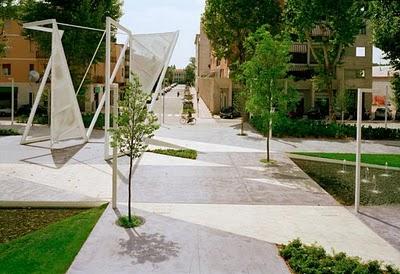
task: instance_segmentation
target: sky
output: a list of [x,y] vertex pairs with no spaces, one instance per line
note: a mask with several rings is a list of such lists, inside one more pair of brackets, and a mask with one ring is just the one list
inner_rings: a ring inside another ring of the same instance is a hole
[[[125,0],[123,9],[124,13],[120,21],[121,24],[129,28],[135,33],[146,33],[169,32],[179,30],[180,32],[179,38],[173,55],[170,64],[174,64],[179,68],[184,68],[189,62],[189,58],[195,55],[195,46],[194,44],[195,36],[199,31],[201,14],[204,12],[205,0]],[[373,58],[373,62],[379,64],[388,63],[382,57],[382,52],[378,49],[374,48]]]
[[123,10],[124,14],[121,19],[120,23],[131,30],[135,33],[146,33],[169,32],[179,30],[180,32],[178,41],[173,55],[170,64],[174,64],[179,68],[184,68],[189,62],[190,57],[195,56],[195,47],[194,43],[196,34],[199,33],[201,15],[204,10],[205,0],[125,0]]

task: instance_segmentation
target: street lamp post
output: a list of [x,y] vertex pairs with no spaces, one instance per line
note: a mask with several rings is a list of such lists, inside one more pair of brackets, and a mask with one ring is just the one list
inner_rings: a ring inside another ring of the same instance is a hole
[[360,194],[361,172],[361,136],[362,130],[361,132],[362,120],[362,93],[361,89],[358,89],[357,102],[357,124],[356,145],[356,165],[355,186],[355,211],[358,212],[359,210],[360,198]]
[[165,90],[163,90],[162,95],[162,113],[163,111],[162,116],[162,123],[165,124]]
[[384,101],[385,105],[385,129],[387,129],[388,115],[388,87],[386,84],[385,99],[385,103]]
[[10,81],[11,79],[11,125],[15,124],[14,123],[14,78],[9,78]]

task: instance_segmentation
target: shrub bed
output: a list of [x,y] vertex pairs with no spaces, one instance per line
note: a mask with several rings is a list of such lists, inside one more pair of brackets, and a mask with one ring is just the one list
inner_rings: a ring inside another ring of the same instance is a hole
[[190,149],[155,149],[153,150],[148,150],[148,152],[150,152],[160,154],[177,157],[185,158],[189,159],[193,159],[193,160],[197,158],[197,151]]
[[[304,119],[293,119],[282,117],[275,120],[273,124],[273,135],[276,137],[297,137],[302,138],[306,137],[325,138],[334,138],[338,139],[351,138],[356,138],[356,125],[346,125],[335,123],[328,123],[324,121],[319,121]],[[400,140],[400,129],[373,128],[370,126],[368,127],[362,127],[362,134],[364,140]],[[259,117],[254,117],[249,121],[255,129],[264,134],[266,133],[265,121]]]
[[20,135],[20,134],[17,130],[13,129],[0,129],[0,136],[7,136]]
[[384,266],[377,261],[371,261],[367,263],[362,263],[358,257],[350,257],[342,252],[332,255],[327,254],[325,250],[321,247],[316,245],[304,245],[298,238],[287,245],[280,248],[280,254],[285,260],[291,268],[294,273],[322,273],[329,274],[340,273],[391,274],[400,274],[400,271],[391,266]]

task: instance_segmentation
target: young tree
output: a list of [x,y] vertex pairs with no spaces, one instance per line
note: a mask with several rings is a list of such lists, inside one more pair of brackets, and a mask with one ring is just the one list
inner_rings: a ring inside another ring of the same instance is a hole
[[329,117],[334,120],[334,99],[333,82],[336,77],[337,67],[340,63],[346,48],[354,43],[356,37],[365,25],[365,20],[367,16],[367,5],[365,1],[343,0],[339,1],[335,0],[287,0],[285,10],[285,17],[289,31],[297,36],[299,41],[303,42],[307,42],[314,59],[318,64],[317,75],[324,84],[323,89],[327,91],[329,98]]
[[195,57],[191,57],[190,60],[189,64],[186,66],[185,71],[185,81],[186,85],[193,86],[195,82],[195,79],[196,61]]
[[175,65],[171,65],[173,66],[168,66],[164,80],[164,86],[168,86],[172,84],[173,84],[174,74],[176,69]]
[[348,92],[347,92],[344,90],[340,90],[337,94],[335,100],[335,108],[341,115],[341,119],[342,125],[344,122],[344,117],[346,112],[347,112],[350,105],[351,100],[350,100]]
[[112,137],[111,147],[118,147],[120,152],[126,154],[129,158],[128,196],[128,222],[132,224],[131,207],[132,185],[132,171],[134,159],[140,157],[147,147],[145,140],[152,137],[154,132],[158,127],[156,116],[151,112],[147,112],[147,105],[148,95],[142,92],[138,77],[134,75],[132,82],[127,85],[122,94],[122,98],[119,103],[119,113],[118,117],[114,117],[117,121],[118,126],[117,129],[111,129]]
[[289,68],[290,56],[289,51],[290,43],[287,39],[280,36],[273,36],[267,31],[265,27],[262,27],[249,37],[245,45],[246,50],[252,55],[252,58],[244,63],[241,67],[240,72],[240,77],[248,94],[248,99],[246,105],[247,110],[252,114],[261,118],[265,123],[265,133],[267,136],[267,161],[270,162],[270,131],[273,119],[277,114],[276,110],[285,111],[291,94],[285,92],[285,85],[282,83],[287,74]]
[[[21,6],[21,20],[24,22],[37,21],[51,18],[63,23],[73,24],[100,29],[105,29],[106,16],[108,16],[116,20],[120,18],[122,14],[122,0],[49,0],[45,1],[29,0],[23,0]],[[58,28],[65,30],[62,41],[64,49],[70,68],[72,79],[76,89],[80,82],[102,36],[102,32],[74,28],[62,26]],[[27,31],[26,33],[38,43],[41,52],[49,56],[51,49],[51,36],[47,33],[36,31]],[[94,64],[104,59],[105,47],[101,46],[95,59]]]

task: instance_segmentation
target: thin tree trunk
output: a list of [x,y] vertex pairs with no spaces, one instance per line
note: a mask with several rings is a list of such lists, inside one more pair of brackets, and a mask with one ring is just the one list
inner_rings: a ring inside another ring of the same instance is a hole
[[133,158],[134,157],[130,156],[129,174],[128,181],[128,218],[130,223],[132,221],[131,212],[131,184],[132,170]]
[[267,161],[269,164],[270,160],[270,138],[268,133],[267,138]]
[[244,135],[244,114],[241,119],[241,131],[240,135]]

